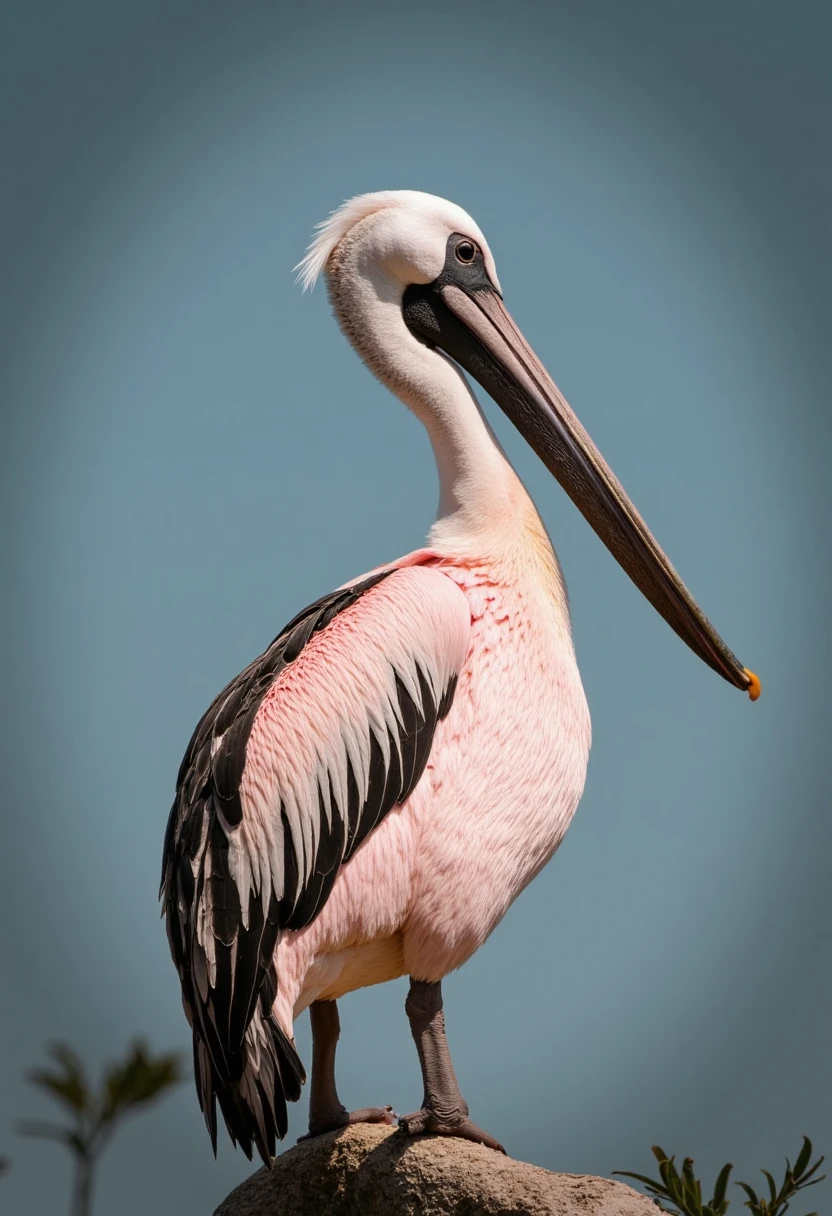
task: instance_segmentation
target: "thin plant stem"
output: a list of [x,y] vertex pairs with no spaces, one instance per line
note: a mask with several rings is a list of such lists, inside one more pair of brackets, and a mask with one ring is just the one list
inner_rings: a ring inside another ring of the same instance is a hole
[[71,1216],[90,1216],[94,1159],[90,1153],[75,1155],[76,1165],[72,1201]]

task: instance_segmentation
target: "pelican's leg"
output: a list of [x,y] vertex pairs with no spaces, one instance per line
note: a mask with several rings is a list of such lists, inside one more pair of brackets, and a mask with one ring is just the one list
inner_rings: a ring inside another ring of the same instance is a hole
[[430,1132],[461,1137],[483,1144],[498,1151],[505,1152],[502,1145],[468,1118],[469,1109],[459,1090],[445,1035],[441,982],[425,982],[412,979],[405,1007],[418,1053],[424,1081],[424,1096],[422,1109],[398,1120],[400,1129],[408,1135]]
[[396,1121],[391,1107],[361,1109],[349,1113],[339,1100],[335,1080],[335,1053],[340,1031],[340,1023],[336,1001],[330,1000],[313,1002],[310,1007],[310,1014],[313,1042],[308,1134],[302,1140],[358,1122],[375,1122],[392,1124]]

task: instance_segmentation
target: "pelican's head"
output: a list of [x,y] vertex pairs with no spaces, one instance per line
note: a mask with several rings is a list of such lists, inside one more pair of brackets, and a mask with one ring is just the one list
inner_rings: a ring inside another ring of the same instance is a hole
[[359,244],[361,261],[379,277],[387,274],[405,290],[411,284],[432,282],[440,275],[445,263],[449,238],[454,234],[463,235],[480,252],[491,283],[499,291],[495,264],[482,232],[472,218],[459,206],[437,196],[415,191],[404,190],[369,193],[349,200],[318,225],[315,238],[297,269],[299,280],[305,290],[312,287],[322,271],[337,278],[340,263],[349,249],[354,252]]
[[[443,199],[416,191],[387,191],[359,196],[347,202],[322,223],[297,271],[304,288],[312,286],[322,271],[327,274],[331,297],[342,328],[369,365],[407,399],[408,360],[416,354],[415,342],[447,357],[473,376],[498,404],[551,471],[632,580],[673,629],[704,662],[755,700],[760,692],[759,678],[742,666],[705,617],[594,444],[505,308],[493,256],[479,227],[463,209]],[[396,349],[398,359],[380,361],[379,351]],[[378,341],[384,330],[395,336],[396,342]]]

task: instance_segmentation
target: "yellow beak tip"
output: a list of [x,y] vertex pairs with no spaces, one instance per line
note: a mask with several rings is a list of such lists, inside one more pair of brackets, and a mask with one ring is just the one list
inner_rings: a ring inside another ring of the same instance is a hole
[[750,700],[755,701],[761,696],[761,683],[759,677],[754,673],[748,669],[743,668],[744,672],[748,678],[749,682],[747,690]]

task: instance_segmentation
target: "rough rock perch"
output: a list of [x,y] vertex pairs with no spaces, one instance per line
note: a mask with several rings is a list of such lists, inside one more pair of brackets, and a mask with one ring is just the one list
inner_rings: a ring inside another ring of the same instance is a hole
[[361,1123],[296,1146],[277,1159],[272,1170],[261,1169],[231,1193],[214,1213],[219,1216],[499,1216],[656,1216],[652,1202],[622,1183],[591,1176],[559,1174],[506,1157],[482,1146],[461,1140],[429,1135],[408,1141],[390,1128]]

